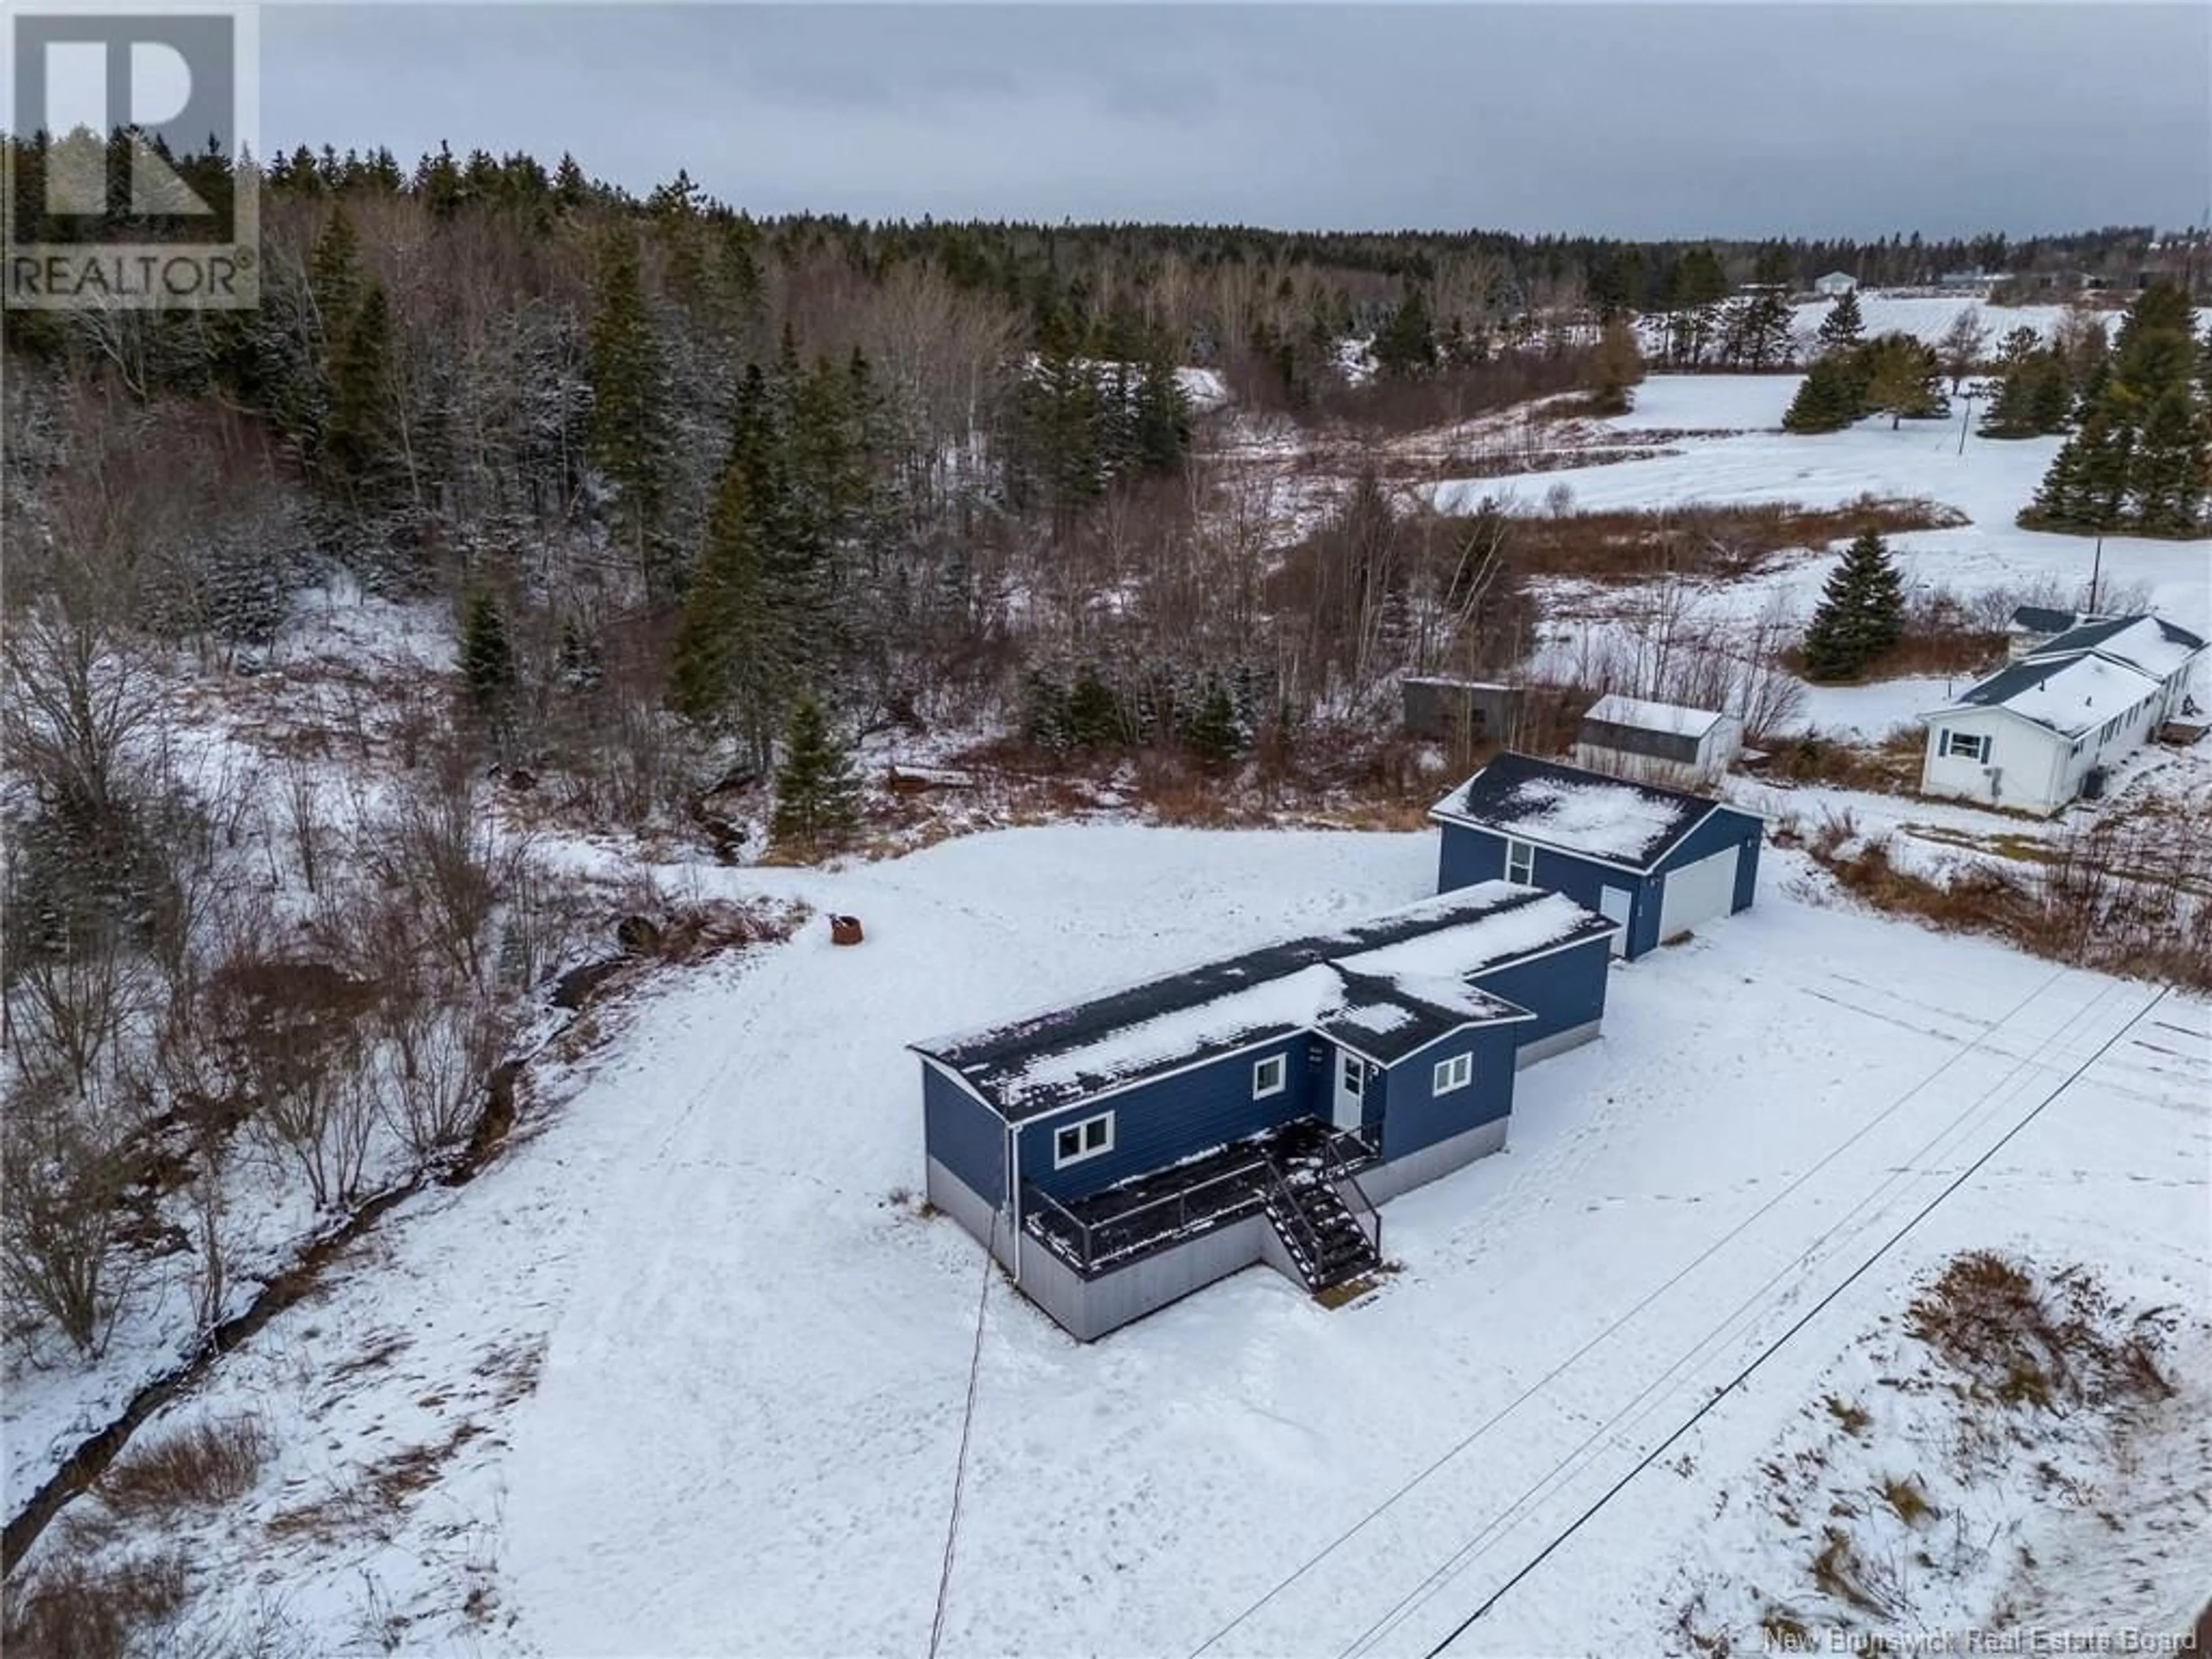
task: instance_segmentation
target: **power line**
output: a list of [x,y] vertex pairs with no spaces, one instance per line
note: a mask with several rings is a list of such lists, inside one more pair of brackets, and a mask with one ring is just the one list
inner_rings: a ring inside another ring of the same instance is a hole
[[2093,1014],[2118,988],[2101,991],[1923,1143],[1839,1218],[1741,1301],[1662,1372],[1599,1425],[1547,1472],[1401,1597],[1343,1650],[1342,1659],[1364,1650],[1378,1637],[1394,1630],[1450,1580],[1492,1548],[1492,1535],[1510,1528],[1524,1509],[1563,1480],[1571,1480],[1589,1465],[1583,1455],[1621,1428],[1639,1423],[1662,1405],[1672,1379],[1749,1317],[1754,1323],[1770,1291],[1794,1274],[1809,1268],[1816,1254],[1848,1229],[1856,1231],[1883,1213],[1891,1188],[1929,1172],[1922,1166],[2006,1094],[2014,1079],[2047,1048],[2063,1041],[2074,1024]]
[[1676,1443],[1915,1230],[2101,1059],[2170,993],[2161,989],[2000,1138],[1967,1165],[1873,1253],[1662,1440],[1425,1655],[1425,1659],[1436,1659]]
[[1196,1659],[1337,1551],[1648,1308],[1790,1198],[1802,1187],[2000,1030],[2066,975],[2063,969],[2057,970],[1881,1111],[1783,1188],[1705,1250],[1418,1472],[1194,1649],[1188,1659]]
[[994,1207],[985,1256],[963,1419],[944,1550],[928,1648],[929,1659],[937,1659],[942,1638],[954,1559],[975,1409],[989,1291],[996,1271],[995,1243],[999,1216]]

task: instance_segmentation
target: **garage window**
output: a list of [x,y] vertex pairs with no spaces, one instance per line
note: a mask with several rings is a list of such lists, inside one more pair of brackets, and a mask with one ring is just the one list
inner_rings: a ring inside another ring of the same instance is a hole
[[1533,866],[1534,849],[1531,843],[1509,839],[1506,844],[1505,880],[1520,884],[1532,884]]
[[1286,1062],[1283,1056],[1276,1055],[1259,1060],[1255,1065],[1253,1073],[1253,1098],[1261,1099],[1282,1092],[1285,1085]]
[[1956,757],[1978,762],[1987,762],[1989,756],[1991,738],[1985,734],[1972,734],[1945,729],[1941,738],[1940,752],[1943,757]]
[[1461,1054],[1437,1063],[1432,1072],[1432,1094],[1439,1096],[1467,1087],[1472,1082],[1472,1054]]
[[1114,1140],[1114,1114],[1109,1113],[1058,1128],[1054,1139],[1054,1168],[1061,1168],[1112,1151]]

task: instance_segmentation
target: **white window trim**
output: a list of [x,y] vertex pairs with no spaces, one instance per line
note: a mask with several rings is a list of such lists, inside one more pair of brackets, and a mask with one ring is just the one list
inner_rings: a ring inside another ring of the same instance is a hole
[[[1255,1100],[1267,1098],[1284,1092],[1287,1085],[1287,1060],[1281,1054],[1261,1059],[1254,1063],[1252,1097]],[[1272,1085],[1263,1084],[1262,1074],[1270,1066],[1275,1068]]]
[[1986,763],[1990,758],[1990,734],[1967,732],[1945,727],[1941,742],[1941,758],[1964,757],[1979,763]]
[[[1111,1152],[1115,1144],[1115,1113],[1109,1112],[1073,1122],[1054,1126],[1053,1143],[1054,1170],[1061,1169]],[[1089,1138],[1087,1132],[1093,1125],[1104,1125],[1103,1141],[1097,1146],[1085,1146]],[[1061,1137],[1072,1133],[1077,1135],[1079,1150],[1072,1154],[1062,1153]]]
[[[1520,884],[1532,884],[1535,848],[1534,843],[1508,836],[1505,841],[1505,880]],[[1516,862],[1522,866],[1522,873],[1517,877],[1513,873]]]
[[1470,1086],[1472,1080],[1472,1054],[1462,1054],[1436,1063],[1432,1068],[1432,1096],[1443,1096]]
[[1340,1091],[1364,1101],[1365,1083],[1368,1076],[1368,1065],[1364,1060],[1347,1050],[1340,1049],[1338,1056],[1337,1085]]

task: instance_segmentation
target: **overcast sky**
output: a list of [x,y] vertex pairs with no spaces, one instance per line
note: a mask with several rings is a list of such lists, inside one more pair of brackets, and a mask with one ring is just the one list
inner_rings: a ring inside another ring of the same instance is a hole
[[575,155],[590,172],[642,191],[684,166],[708,191],[757,213],[807,209],[867,216],[1194,220],[1314,228],[1488,228],[1653,236],[2049,231],[2112,223],[2193,224],[2212,210],[2212,7],[2104,4],[1350,5],[1324,6],[266,6],[261,21],[264,147],[388,144],[405,160],[435,144]]

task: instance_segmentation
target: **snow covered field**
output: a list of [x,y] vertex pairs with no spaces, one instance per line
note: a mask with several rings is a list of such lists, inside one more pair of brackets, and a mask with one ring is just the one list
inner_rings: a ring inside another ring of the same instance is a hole
[[[1648,1470],[1466,1632],[1455,1652],[1652,1652],[1669,1640],[1664,1608],[1716,1504],[1744,1504],[1761,1460],[1864,1330],[1949,1252],[1984,1245],[2090,1264],[2123,1296],[2203,1308],[2212,1008],[1802,899],[1806,866],[1771,854],[1758,909],[1614,975],[1604,1040],[1522,1074],[1510,1150],[1385,1207],[1384,1249],[1404,1269],[1359,1304],[1328,1312],[1265,1268],[1250,1271],[1086,1349],[994,1283],[984,1309],[971,1450],[942,1643],[945,1652],[1226,1653],[1425,1652],[2041,1100],[2043,1114],[1705,1418],[1686,1465]],[[321,1297],[282,1316],[147,1436],[195,1417],[258,1413],[279,1450],[254,1494],[196,1534],[203,1611],[230,1630],[286,1627],[324,1650],[549,1654],[924,1651],[928,1644],[984,1269],[982,1253],[950,1222],[921,1217],[919,1085],[905,1041],[1410,901],[1433,888],[1432,837],[1060,828],[980,836],[847,872],[685,870],[696,889],[788,896],[864,919],[866,945],[832,950],[819,920],[793,943],[692,974],[641,1000],[535,1132],[471,1185],[420,1200]],[[2142,1613],[2185,1603],[2202,1540],[2180,1534],[2142,1571]],[[1778,1586],[1804,1575],[1784,1543],[1737,1528],[1738,1565]],[[2025,1540],[2065,1515],[2026,1504],[1996,1518]]]

